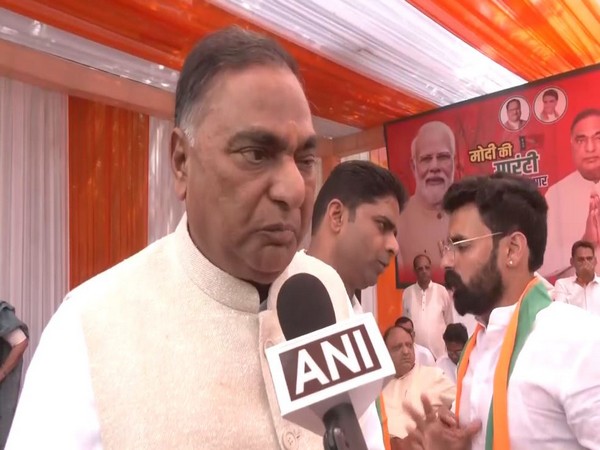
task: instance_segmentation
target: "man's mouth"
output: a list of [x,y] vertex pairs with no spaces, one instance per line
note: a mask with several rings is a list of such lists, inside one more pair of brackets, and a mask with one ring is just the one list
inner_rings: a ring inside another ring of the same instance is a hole
[[426,184],[429,185],[435,185],[435,186],[444,184],[445,183],[445,179],[441,177],[431,177],[426,179]]

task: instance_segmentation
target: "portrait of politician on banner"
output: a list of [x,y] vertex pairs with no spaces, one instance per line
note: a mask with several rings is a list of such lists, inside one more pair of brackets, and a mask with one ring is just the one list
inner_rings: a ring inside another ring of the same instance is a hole
[[413,259],[420,254],[427,254],[432,260],[433,280],[443,284],[443,269],[441,265],[440,242],[448,237],[448,219],[442,208],[442,198],[453,181],[468,175],[507,172],[531,178],[549,203],[548,224],[548,242],[541,275],[552,280],[572,274],[570,248],[575,241],[582,239],[592,242],[600,251],[600,110],[600,66],[587,68],[385,124],[385,133],[389,167],[409,189],[410,199],[401,216],[398,239],[400,250],[396,262],[398,287],[404,287],[415,282]]

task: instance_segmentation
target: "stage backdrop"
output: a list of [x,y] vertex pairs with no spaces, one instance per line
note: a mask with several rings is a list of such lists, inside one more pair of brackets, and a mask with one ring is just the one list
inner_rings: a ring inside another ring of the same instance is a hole
[[551,280],[571,274],[569,259],[571,246],[576,240],[584,238],[591,241],[598,247],[600,239],[600,203],[594,203],[600,188],[597,183],[600,178],[600,66],[593,66],[519,87],[386,124],[385,131],[389,167],[408,187],[411,197],[402,218],[399,236],[400,254],[397,260],[397,283],[400,288],[415,281],[412,269],[413,257],[425,252],[432,258],[436,282],[444,281],[440,265],[439,242],[447,237],[448,218],[439,208],[442,197],[452,181],[473,174],[489,174],[500,171],[522,175],[534,179],[549,205],[549,235],[544,264],[540,272]]

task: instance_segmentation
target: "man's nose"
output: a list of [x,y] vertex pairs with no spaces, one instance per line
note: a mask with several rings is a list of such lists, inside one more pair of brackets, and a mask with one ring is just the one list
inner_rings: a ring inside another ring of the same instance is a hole
[[304,201],[306,193],[306,189],[305,180],[293,156],[285,156],[277,168],[273,178],[273,182],[270,191],[270,195],[273,200],[283,205],[288,209],[294,209],[300,207]]
[[399,245],[398,241],[397,236],[390,232],[387,237],[386,242],[386,250],[390,256],[390,257],[395,256],[398,254],[399,250]]
[[446,270],[448,269],[452,269],[454,266],[454,260],[453,251],[450,250],[442,254],[441,262],[441,266]]

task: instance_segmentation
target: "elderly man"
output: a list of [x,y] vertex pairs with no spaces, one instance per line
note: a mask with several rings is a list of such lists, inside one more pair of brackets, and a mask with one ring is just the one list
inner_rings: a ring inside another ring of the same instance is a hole
[[[466,178],[451,187],[445,197],[444,206],[450,215],[449,239],[445,248],[444,263],[451,275],[456,309],[460,313],[469,312],[479,317],[480,325],[466,346],[458,368],[456,410],[459,427],[446,420],[451,427],[450,432],[429,440],[426,450],[459,448],[477,450],[489,448],[518,450],[583,449],[600,448],[600,333],[600,319],[574,306],[551,301],[545,288],[534,272],[543,262],[546,239],[547,205],[534,182],[527,179],[504,173]],[[419,423],[416,433],[434,432],[437,418],[428,413],[425,420]],[[477,425],[483,428],[473,436]]]
[[402,296],[404,314],[412,320],[414,324],[416,343],[429,349],[436,359],[444,355],[445,347],[442,337],[447,325],[453,322],[454,311],[450,296],[445,287],[431,280],[431,260],[428,255],[417,255],[412,263],[418,282],[405,289]]
[[270,407],[267,394],[273,387],[264,382],[259,345],[259,305],[269,286],[289,265],[307,229],[312,212],[315,186],[315,137],[310,110],[295,61],[272,39],[233,27],[206,36],[186,57],[177,88],[171,151],[176,193],[185,202],[186,214],[175,232],[70,292],[46,329],[28,372],[7,449],[140,449],[223,448],[270,449],[287,448],[292,437],[296,449],[322,448],[322,437],[309,438],[304,432],[283,427]]
[[394,448],[402,448],[401,444],[408,434],[409,430],[414,424],[406,409],[407,404],[419,409],[421,395],[426,395],[435,407],[444,406],[449,408],[454,400],[456,391],[454,385],[438,367],[421,366],[415,363],[414,343],[411,334],[403,328],[395,326],[386,331],[384,338],[396,369],[396,374],[393,380],[388,383],[383,391],[383,395],[386,413],[388,420],[388,429]]
[[19,395],[24,353],[28,346],[28,327],[15,315],[15,308],[7,302],[0,301],[0,449],[4,449],[16,408]]
[[399,237],[400,252],[399,257],[399,266],[410,265],[416,256],[423,253],[428,255],[434,268],[440,267],[440,258],[438,243],[446,237],[448,222],[447,216],[443,211],[441,206],[444,194],[453,181],[454,177],[455,139],[453,132],[444,122],[434,121],[425,124],[420,128],[411,145],[411,168],[416,184],[415,193],[410,198],[400,218],[399,228],[403,231]]
[[435,366],[436,364],[435,358],[429,349],[416,343],[414,327],[414,323],[410,317],[402,316],[395,321],[395,325],[403,328],[408,331],[411,335],[413,339],[414,344],[415,354],[416,363],[423,366]]
[[[574,165],[576,170],[549,188],[546,194],[546,200],[548,204],[548,244],[541,273],[545,277],[562,277],[574,275],[574,270],[570,263],[568,249],[576,241],[583,240],[591,243],[597,251],[600,247],[600,168],[600,109],[586,109],[577,114],[571,125],[571,148]],[[600,271],[600,266],[596,265],[595,272]]]

